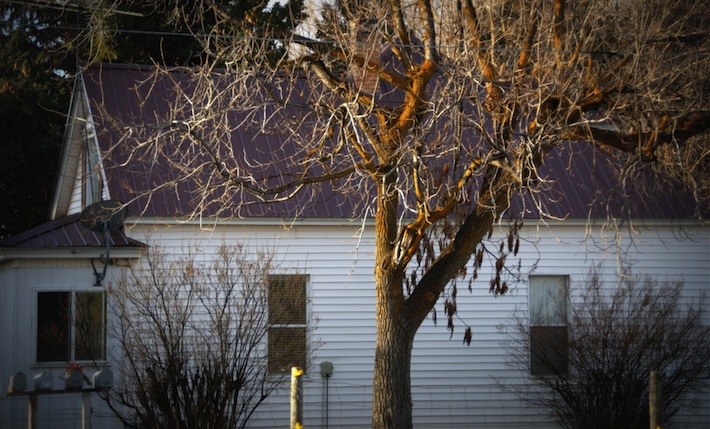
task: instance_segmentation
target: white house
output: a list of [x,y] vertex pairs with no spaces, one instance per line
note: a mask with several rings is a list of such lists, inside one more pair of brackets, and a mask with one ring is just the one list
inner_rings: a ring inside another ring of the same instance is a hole
[[[333,428],[370,428],[375,326],[373,272],[373,228],[367,219],[352,219],[353,212],[347,201],[330,195],[305,208],[300,216],[294,217],[298,201],[267,206],[254,205],[238,216],[227,218],[185,218],[190,211],[185,189],[168,189],[137,199],[137,190],[168,172],[109,167],[101,159],[113,135],[102,130],[101,116],[114,111],[137,118],[146,109],[159,109],[162,86],[154,84],[149,102],[139,104],[131,89],[148,78],[150,70],[134,66],[101,65],[90,68],[76,80],[50,222],[0,243],[0,378],[4,392],[10,376],[22,370],[31,386],[33,377],[48,369],[55,379],[54,390],[60,390],[67,362],[113,364],[104,358],[106,349],[116,345],[99,339],[99,348],[83,347],[81,334],[67,335],[53,349],[43,328],[48,317],[63,318],[66,329],[72,329],[66,318],[78,317],[70,310],[93,297],[103,304],[103,289],[124,273],[128,266],[139,262],[142,248],[148,243],[159,243],[176,255],[188,248],[207,259],[222,242],[240,241],[254,246],[266,244],[275,250],[282,275],[297,271],[306,275],[307,311],[318,323],[305,340],[319,346],[306,365],[304,410],[306,427]],[[504,386],[526,383],[532,375],[506,365],[509,358],[499,326],[509,320],[514,311],[528,308],[531,287],[546,281],[574,290],[593,266],[601,266],[601,275],[613,282],[622,260],[633,268],[635,274],[648,274],[661,279],[684,279],[684,301],[697,304],[710,287],[710,225],[692,220],[689,211],[670,200],[659,199],[653,204],[631,207],[631,218],[617,224],[587,218],[595,193],[578,187],[573,179],[559,185],[559,220],[528,218],[521,230],[522,245],[518,254],[523,278],[504,297],[490,295],[485,272],[469,293],[462,290],[458,298],[459,315],[471,328],[473,336],[469,348],[461,343],[462,331],[450,338],[445,322],[426,321],[417,333],[412,360],[412,386],[416,428],[553,428],[545,416],[521,401]],[[78,216],[89,205],[103,199],[129,203],[128,216],[120,230],[113,231],[107,277],[96,286],[106,252],[104,234],[87,230]],[[82,418],[82,393],[39,394],[33,402],[36,427],[76,428]],[[0,428],[27,427],[31,395],[0,395]],[[272,396],[260,409],[252,427],[284,427],[289,423],[288,394]],[[710,421],[710,391],[696,398],[698,406],[676,415],[673,428],[704,428]],[[88,417],[94,428],[122,427],[95,393],[90,393]],[[321,362],[333,363],[332,376],[321,376]],[[98,310],[111,311],[100,304]]]

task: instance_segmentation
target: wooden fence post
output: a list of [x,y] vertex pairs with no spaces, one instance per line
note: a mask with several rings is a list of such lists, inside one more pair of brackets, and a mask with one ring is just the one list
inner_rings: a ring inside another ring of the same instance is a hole
[[291,372],[291,383],[290,414],[290,429],[303,429],[303,405],[302,382],[303,369],[297,367],[292,367]]
[[662,429],[664,424],[663,419],[662,375],[655,370],[651,370],[649,380],[649,405],[650,429]]
[[92,414],[91,405],[91,400],[89,391],[83,391],[82,394],[82,429],[91,429],[91,412]]
[[28,429],[37,429],[37,423],[36,419],[37,415],[37,395],[31,393],[28,397]]

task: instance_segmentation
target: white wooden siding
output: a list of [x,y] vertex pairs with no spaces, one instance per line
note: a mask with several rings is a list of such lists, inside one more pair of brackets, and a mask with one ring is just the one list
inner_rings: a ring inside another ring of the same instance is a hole
[[67,215],[75,214],[76,213],[80,213],[83,208],[83,200],[82,196],[83,182],[82,170],[83,156],[84,152],[82,152],[81,159],[79,163],[80,167],[76,171],[76,175],[74,179],[75,183],[71,195],[68,208]]
[[[322,343],[310,365],[304,382],[306,428],[325,428],[325,380],[319,376],[319,363],[330,360],[335,368],[328,384],[328,428],[370,428],[375,327],[373,269],[373,233],[370,227],[358,238],[359,223],[299,223],[288,231],[276,224],[259,225],[253,220],[223,223],[212,229],[202,229],[192,224],[165,226],[144,222],[131,226],[126,233],[133,238],[162,245],[176,256],[190,250],[198,260],[210,261],[221,243],[239,241],[254,249],[272,247],[282,272],[298,271],[309,275],[309,311],[319,322],[309,339]],[[450,339],[441,305],[437,307],[440,322],[436,327],[431,318],[425,320],[417,335],[412,356],[412,387],[416,428],[551,428],[545,418],[500,386],[525,383],[529,376],[505,365],[508,358],[498,326],[509,320],[513,310],[527,311],[527,287],[525,282],[514,284],[507,296],[495,297],[488,293],[490,271],[482,270],[470,294],[463,281],[458,294],[460,317],[472,327],[473,339],[470,348],[461,344],[465,326],[460,322],[454,336]],[[618,235],[600,228],[586,229],[586,224],[571,222],[524,226],[520,253],[507,261],[513,265],[521,258],[522,274],[569,275],[572,293],[576,284],[584,280],[591,267],[602,263],[602,276],[608,280],[615,280],[620,247],[636,274],[649,274],[661,279],[685,279],[684,300],[696,302],[710,289],[710,228],[654,225]],[[0,348],[0,382],[5,383],[11,374],[21,368],[30,378],[42,368],[33,366],[35,294],[37,289],[91,286],[95,277],[87,260],[37,260],[0,264],[0,341],[14,346]],[[288,392],[273,396],[259,411],[253,428],[285,427],[288,423]],[[26,427],[26,399],[0,397],[0,424],[3,428]],[[57,395],[41,400],[44,412],[67,416],[66,427],[75,427],[80,401]],[[705,407],[675,418],[675,428],[700,428],[710,420],[710,394],[698,398]],[[97,411],[97,427],[116,427],[103,411]],[[59,427],[56,420],[47,420],[38,427]],[[119,270],[112,265],[105,286]]]
[[[255,248],[262,246],[273,248],[284,270],[296,269],[310,276],[310,311],[319,321],[310,339],[322,342],[305,378],[305,414],[307,427],[325,427],[324,381],[319,374],[319,362],[330,361],[334,366],[333,376],[328,380],[329,428],[370,428],[372,377],[375,335],[372,232],[369,228],[360,239],[354,238],[360,225],[355,223],[349,226],[300,224],[287,231],[276,226],[240,225],[236,222],[198,233],[194,225],[164,227],[137,225],[129,232],[133,238],[159,242],[171,252],[179,253],[188,247],[206,260],[211,258],[216,247],[225,241],[239,240]],[[431,319],[425,321],[415,340],[412,362],[412,386],[416,427],[550,428],[550,424],[538,412],[523,404],[498,384],[524,383],[528,376],[505,365],[507,354],[501,346],[503,338],[498,329],[516,309],[525,308],[528,299],[526,283],[515,284],[507,296],[495,297],[488,293],[489,272],[483,270],[471,293],[459,287],[459,314],[474,330],[471,347],[462,346],[463,324],[450,340],[442,308],[437,308],[440,321],[436,327]],[[692,239],[677,240],[679,229],[655,225],[630,234],[622,231],[620,236],[594,227],[585,239],[585,224],[566,223],[523,228],[520,254],[524,274],[569,275],[572,283],[583,281],[592,266],[602,264],[603,277],[614,280],[619,256],[631,262],[635,273],[647,273],[663,279],[683,278],[686,282],[685,299],[695,300],[707,289],[710,276],[709,228],[685,228],[682,232],[694,234]],[[253,427],[275,427],[285,425],[288,420],[288,394],[271,397],[261,409]],[[679,427],[691,427],[710,418],[710,410],[706,409],[676,418]],[[517,257],[508,260],[516,264]]]
[[[59,389],[63,382],[61,377],[65,371],[66,363],[35,363],[37,320],[35,316],[37,309],[37,292],[42,291],[64,291],[77,290],[96,291],[100,289],[93,286],[95,279],[89,260],[58,259],[35,259],[18,261],[0,264],[0,343],[11,346],[0,347],[0,387],[3,393],[0,397],[0,425],[3,429],[27,427],[28,397],[8,397],[4,395],[8,378],[19,370],[27,376],[28,390],[33,390],[33,376],[47,370],[54,376],[55,389]],[[37,398],[37,429],[72,429],[80,426],[82,397],[79,392],[59,395],[42,395]],[[92,427],[118,428],[122,427],[109,409],[96,395],[91,394]],[[111,282],[121,271],[115,267],[110,267],[104,284]],[[84,371],[88,376],[92,374],[88,368]],[[109,343],[107,347],[116,347]]]

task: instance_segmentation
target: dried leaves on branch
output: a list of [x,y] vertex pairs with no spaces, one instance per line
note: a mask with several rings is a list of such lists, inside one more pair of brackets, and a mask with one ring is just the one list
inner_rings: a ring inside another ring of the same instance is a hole
[[[707,2],[585,1],[544,0],[343,2],[325,3],[305,21],[301,3],[288,3],[277,20],[256,19],[261,6],[240,10],[215,0],[173,6],[176,16],[198,29],[204,57],[203,66],[178,72],[162,68],[140,85],[146,107],[155,93],[169,89],[163,116],[140,115],[118,119],[114,162],[139,169],[162,165],[170,174],[147,192],[169,191],[190,182],[192,198],[185,215],[240,216],[250,203],[296,201],[296,206],[308,207],[310,201],[342,195],[354,206],[353,217],[375,213],[382,222],[378,236],[381,262],[391,272],[403,273],[414,259],[418,262],[408,278],[408,296],[428,297],[415,305],[419,318],[452,279],[466,272],[465,262],[485,249],[482,243],[492,223],[502,215],[567,217],[571,214],[550,209],[558,202],[553,185],[560,174],[574,175],[581,162],[589,165],[624,197],[635,193],[637,199],[654,199],[653,185],[678,183],[677,195],[696,206],[700,215],[707,211],[710,110],[710,62],[709,13]],[[499,278],[505,258],[498,252],[491,290],[499,294],[508,288]],[[593,179],[580,179],[590,195],[597,193]],[[610,216],[634,215],[609,204]],[[545,170],[550,159],[557,161],[563,171]]]
[[[200,28],[204,65],[179,72],[163,69],[140,85],[146,107],[164,84],[170,93],[164,116],[119,118],[114,158],[121,166],[165,166],[169,178],[147,192],[170,191],[181,183],[192,182],[192,200],[186,215],[240,216],[248,204],[294,200],[300,208],[325,196],[342,195],[354,206],[353,217],[376,213],[388,226],[381,231],[383,262],[394,271],[404,271],[416,255],[416,269],[407,277],[409,294],[422,285],[423,295],[438,297],[446,283],[461,274],[469,257],[483,251],[482,242],[492,222],[508,210],[511,215],[564,217],[571,214],[549,209],[556,205],[555,174],[574,174],[580,162],[590,164],[607,185],[619,180],[621,192],[652,200],[652,184],[682,183],[701,214],[707,211],[710,110],[710,71],[708,5],[703,2],[649,2],[482,1],[461,0],[454,2],[327,2],[305,22],[300,3],[287,4],[281,24],[257,25],[254,11],[236,11],[218,2],[203,2],[174,10],[184,21],[200,26],[193,11],[212,18]],[[497,267],[491,291],[505,292]],[[548,160],[556,159],[564,170],[551,172],[544,168]],[[585,185],[591,195],[597,191],[591,178]],[[630,211],[616,210],[611,216],[629,215]]]
[[[710,106],[710,13],[707,1],[630,1],[500,0],[338,1],[322,4],[304,21],[299,2],[287,4],[289,27],[254,22],[262,6],[238,13],[227,3],[205,0],[174,11],[185,22],[206,24],[196,33],[204,54],[202,66],[178,71],[158,68],[138,86],[144,100],[117,122],[111,157],[118,166],[153,172],[165,171],[149,190],[134,189],[136,198],[148,203],[158,192],[170,193],[189,183],[190,202],[180,215],[242,216],[253,203],[293,201],[289,216],[300,216],[325,199],[334,199],[355,216],[374,216],[379,334],[398,331],[409,341],[449,285],[467,271],[469,260],[475,255],[474,273],[481,265],[479,254],[492,258],[491,292],[503,293],[509,288],[503,275],[518,248],[517,221],[511,221],[511,238],[498,246],[487,242],[492,225],[503,217],[628,216],[634,212],[607,205],[609,213],[571,213],[560,208],[561,191],[554,186],[559,177],[575,177],[592,201],[613,187],[618,201],[635,203],[656,197],[646,185],[683,183],[672,193],[697,207],[699,213],[707,212]],[[411,404],[405,390],[390,394],[375,382],[375,427],[391,404]],[[455,290],[447,294],[446,311],[451,325],[456,309]],[[163,106],[161,116],[144,114],[156,102]],[[408,428],[412,417],[392,423]],[[376,380],[389,378],[376,366]],[[394,413],[399,417],[408,413],[405,405]],[[196,20],[195,10],[211,21]],[[582,208],[594,211],[594,200]],[[389,379],[407,378],[403,372]]]

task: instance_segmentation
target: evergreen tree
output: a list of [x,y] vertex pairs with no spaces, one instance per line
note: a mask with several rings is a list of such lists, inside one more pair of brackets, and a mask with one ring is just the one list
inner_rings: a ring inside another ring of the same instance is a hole
[[[185,65],[199,65],[204,54],[209,32],[221,18],[214,12],[199,13],[202,1],[159,0],[140,2],[112,2],[75,0],[59,5],[35,2],[0,2],[0,136],[0,150],[4,155],[0,160],[0,199],[3,203],[0,213],[0,240],[46,221],[54,184],[70,96],[72,78],[83,63],[98,61],[144,64]],[[282,32],[302,17],[303,0],[292,1],[289,5],[276,4],[267,9],[261,0],[218,2],[221,10],[249,25]],[[179,17],[188,16],[199,17],[199,21],[187,21]]]

